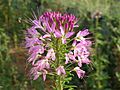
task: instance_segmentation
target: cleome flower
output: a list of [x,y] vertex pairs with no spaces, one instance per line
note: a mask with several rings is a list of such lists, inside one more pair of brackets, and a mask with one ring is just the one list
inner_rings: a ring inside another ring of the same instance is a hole
[[[46,79],[46,75],[50,73],[56,73],[57,75],[61,75],[66,76],[66,71],[64,67],[67,67],[67,65],[77,63],[73,71],[75,71],[77,74],[79,78],[83,78],[83,77],[85,73],[86,72],[79,68],[83,67],[82,66],[82,64],[88,64],[92,61],[89,60],[90,53],[89,50],[91,47],[92,43],[86,36],[90,34],[90,33],[87,29],[80,31],[76,34],[76,31],[73,29],[79,26],[77,24],[78,20],[74,15],[70,14],[62,14],[59,12],[44,12],[39,18],[32,21],[32,25],[28,30],[27,28],[27,32],[25,40],[25,46],[28,50],[29,58],[27,59],[30,64],[31,62],[32,69],[31,67],[30,73],[31,77],[32,75],[34,80],[35,80],[40,76],[42,75],[44,80]],[[74,68],[69,67],[71,69],[71,70]]]

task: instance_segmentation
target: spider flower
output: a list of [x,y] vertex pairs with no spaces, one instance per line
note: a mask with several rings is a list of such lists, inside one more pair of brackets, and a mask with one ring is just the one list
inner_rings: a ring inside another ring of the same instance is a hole
[[[78,27],[77,23],[78,21],[78,20],[74,15],[70,14],[62,14],[59,12],[46,12],[39,16],[39,18],[32,21],[32,26],[28,29],[27,30],[26,39],[25,37],[26,43],[26,48],[30,50],[28,50],[29,55],[28,62],[31,63],[32,68],[30,72],[30,73],[33,77],[34,81],[35,80],[40,76],[42,75],[44,80],[46,79],[46,75],[50,73],[55,73],[58,75],[67,76],[66,73],[66,67],[67,67],[71,64],[78,63],[74,65],[73,66],[73,67],[69,67],[71,69],[68,69],[76,72],[79,78],[83,78],[85,71],[82,70],[82,64],[89,64],[91,61],[89,59],[90,54],[89,49],[90,49],[92,44],[91,41],[85,37],[91,33],[87,30],[89,29],[81,30],[78,32],[77,32],[73,29]],[[74,71],[73,69],[74,66]]]

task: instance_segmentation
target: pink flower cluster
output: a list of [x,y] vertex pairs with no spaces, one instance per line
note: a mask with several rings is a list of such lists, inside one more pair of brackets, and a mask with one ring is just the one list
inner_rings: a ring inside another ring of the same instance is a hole
[[60,65],[55,68],[56,74],[59,75],[65,75],[66,73],[65,69],[64,68],[67,64],[72,63],[78,63],[78,66],[74,67],[72,71],[76,71],[77,74],[79,78],[82,78],[86,72],[81,69],[83,63],[85,64],[89,64],[90,62],[89,58],[88,58],[90,54],[89,51],[89,49],[92,43],[91,42],[88,38],[85,38],[89,33],[88,29],[82,30],[84,31],[79,31],[75,37],[76,32],[74,30],[75,27],[78,27],[78,25],[76,24],[78,20],[74,15],[70,14],[62,14],[58,12],[47,12],[45,13],[38,18],[40,19],[34,20],[31,22],[33,23],[32,27],[27,30],[26,43],[26,48],[30,49],[28,51],[28,52],[30,56],[28,59],[28,62],[31,63],[32,67],[31,71],[30,72],[34,79],[35,80],[41,75],[43,76],[43,80],[47,79],[46,78],[46,73],[47,75],[50,71],[52,67],[50,66],[57,60],[56,52],[55,48],[51,46],[51,41],[52,43],[53,38],[59,39],[60,40],[62,44],[67,44],[68,39],[73,38],[73,42],[71,46],[69,53],[63,53],[65,57],[64,64],[65,65]]
[[84,37],[87,36],[89,33],[88,29],[84,29],[86,30],[80,31],[78,32],[72,44],[72,47],[70,51],[68,51],[70,52],[64,55],[66,55],[66,59],[65,64],[68,64],[69,62],[72,63],[76,63],[79,65],[73,69],[76,71],[76,72],[79,78],[82,78],[84,75],[85,73],[86,72],[80,69],[81,68],[83,63],[85,64],[89,64],[90,62],[89,58],[88,58],[90,54],[89,50],[92,44],[92,43],[88,38],[88,40]]

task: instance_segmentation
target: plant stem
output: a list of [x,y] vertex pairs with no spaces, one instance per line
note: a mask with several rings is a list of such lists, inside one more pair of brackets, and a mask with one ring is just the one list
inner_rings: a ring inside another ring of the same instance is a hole
[[60,63],[59,56],[59,42],[57,38],[56,43],[56,61],[57,59],[56,66],[57,66],[56,69],[58,67]]
[[[56,68],[60,65],[61,61],[60,63],[60,55],[61,51],[60,53],[60,47],[61,43],[57,38],[56,42],[55,46],[56,44],[55,50],[56,48],[56,61],[57,59],[56,64]],[[63,76],[58,76],[57,74],[56,79],[57,79],[56,82],[56,90],[63,90],[62,77]]]
[[58,79],[58,85],[57,90],[63,90],[62,79],[61,81],[62,77],[63,76],[59,76]]

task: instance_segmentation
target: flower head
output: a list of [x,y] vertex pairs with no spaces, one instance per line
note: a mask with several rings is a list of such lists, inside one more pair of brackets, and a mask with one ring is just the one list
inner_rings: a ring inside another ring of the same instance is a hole
[[[65,69],[71,64],[77,63],[74,69],[74,70],[77,74],[79,78],[82,78],[86,72],[80,69],[81,66],[82,68],[82,64],[89,64],[90,62],[89,58],[90,54],[89,50],[91,46],[92,43],[86,36],[90,34],[90,32],[86,29],[81,31],[81,30],[76,34],[75,30],[73,29],[76,27],[78,27],[77,22],[78,20],[74,15],[70,14],[62,14],[59,12],[44,12],[39,18],[32,21],[32,26],[28,29],[27,30],[26,39],[25,37],[26,43],[26,48],[30,50],[28,50],[29,55],[28,62],[31,63],[32,68],[30,73],[33,77],[34,81],[35,80],[40,76],[42,75],[44,80],[46,79],[46,75],[49,73],[57,73],[57,75],[65,75],[66,73]],[[73,67],[68,67],[70,68],[69,70],[73,69],[74,65]]]

